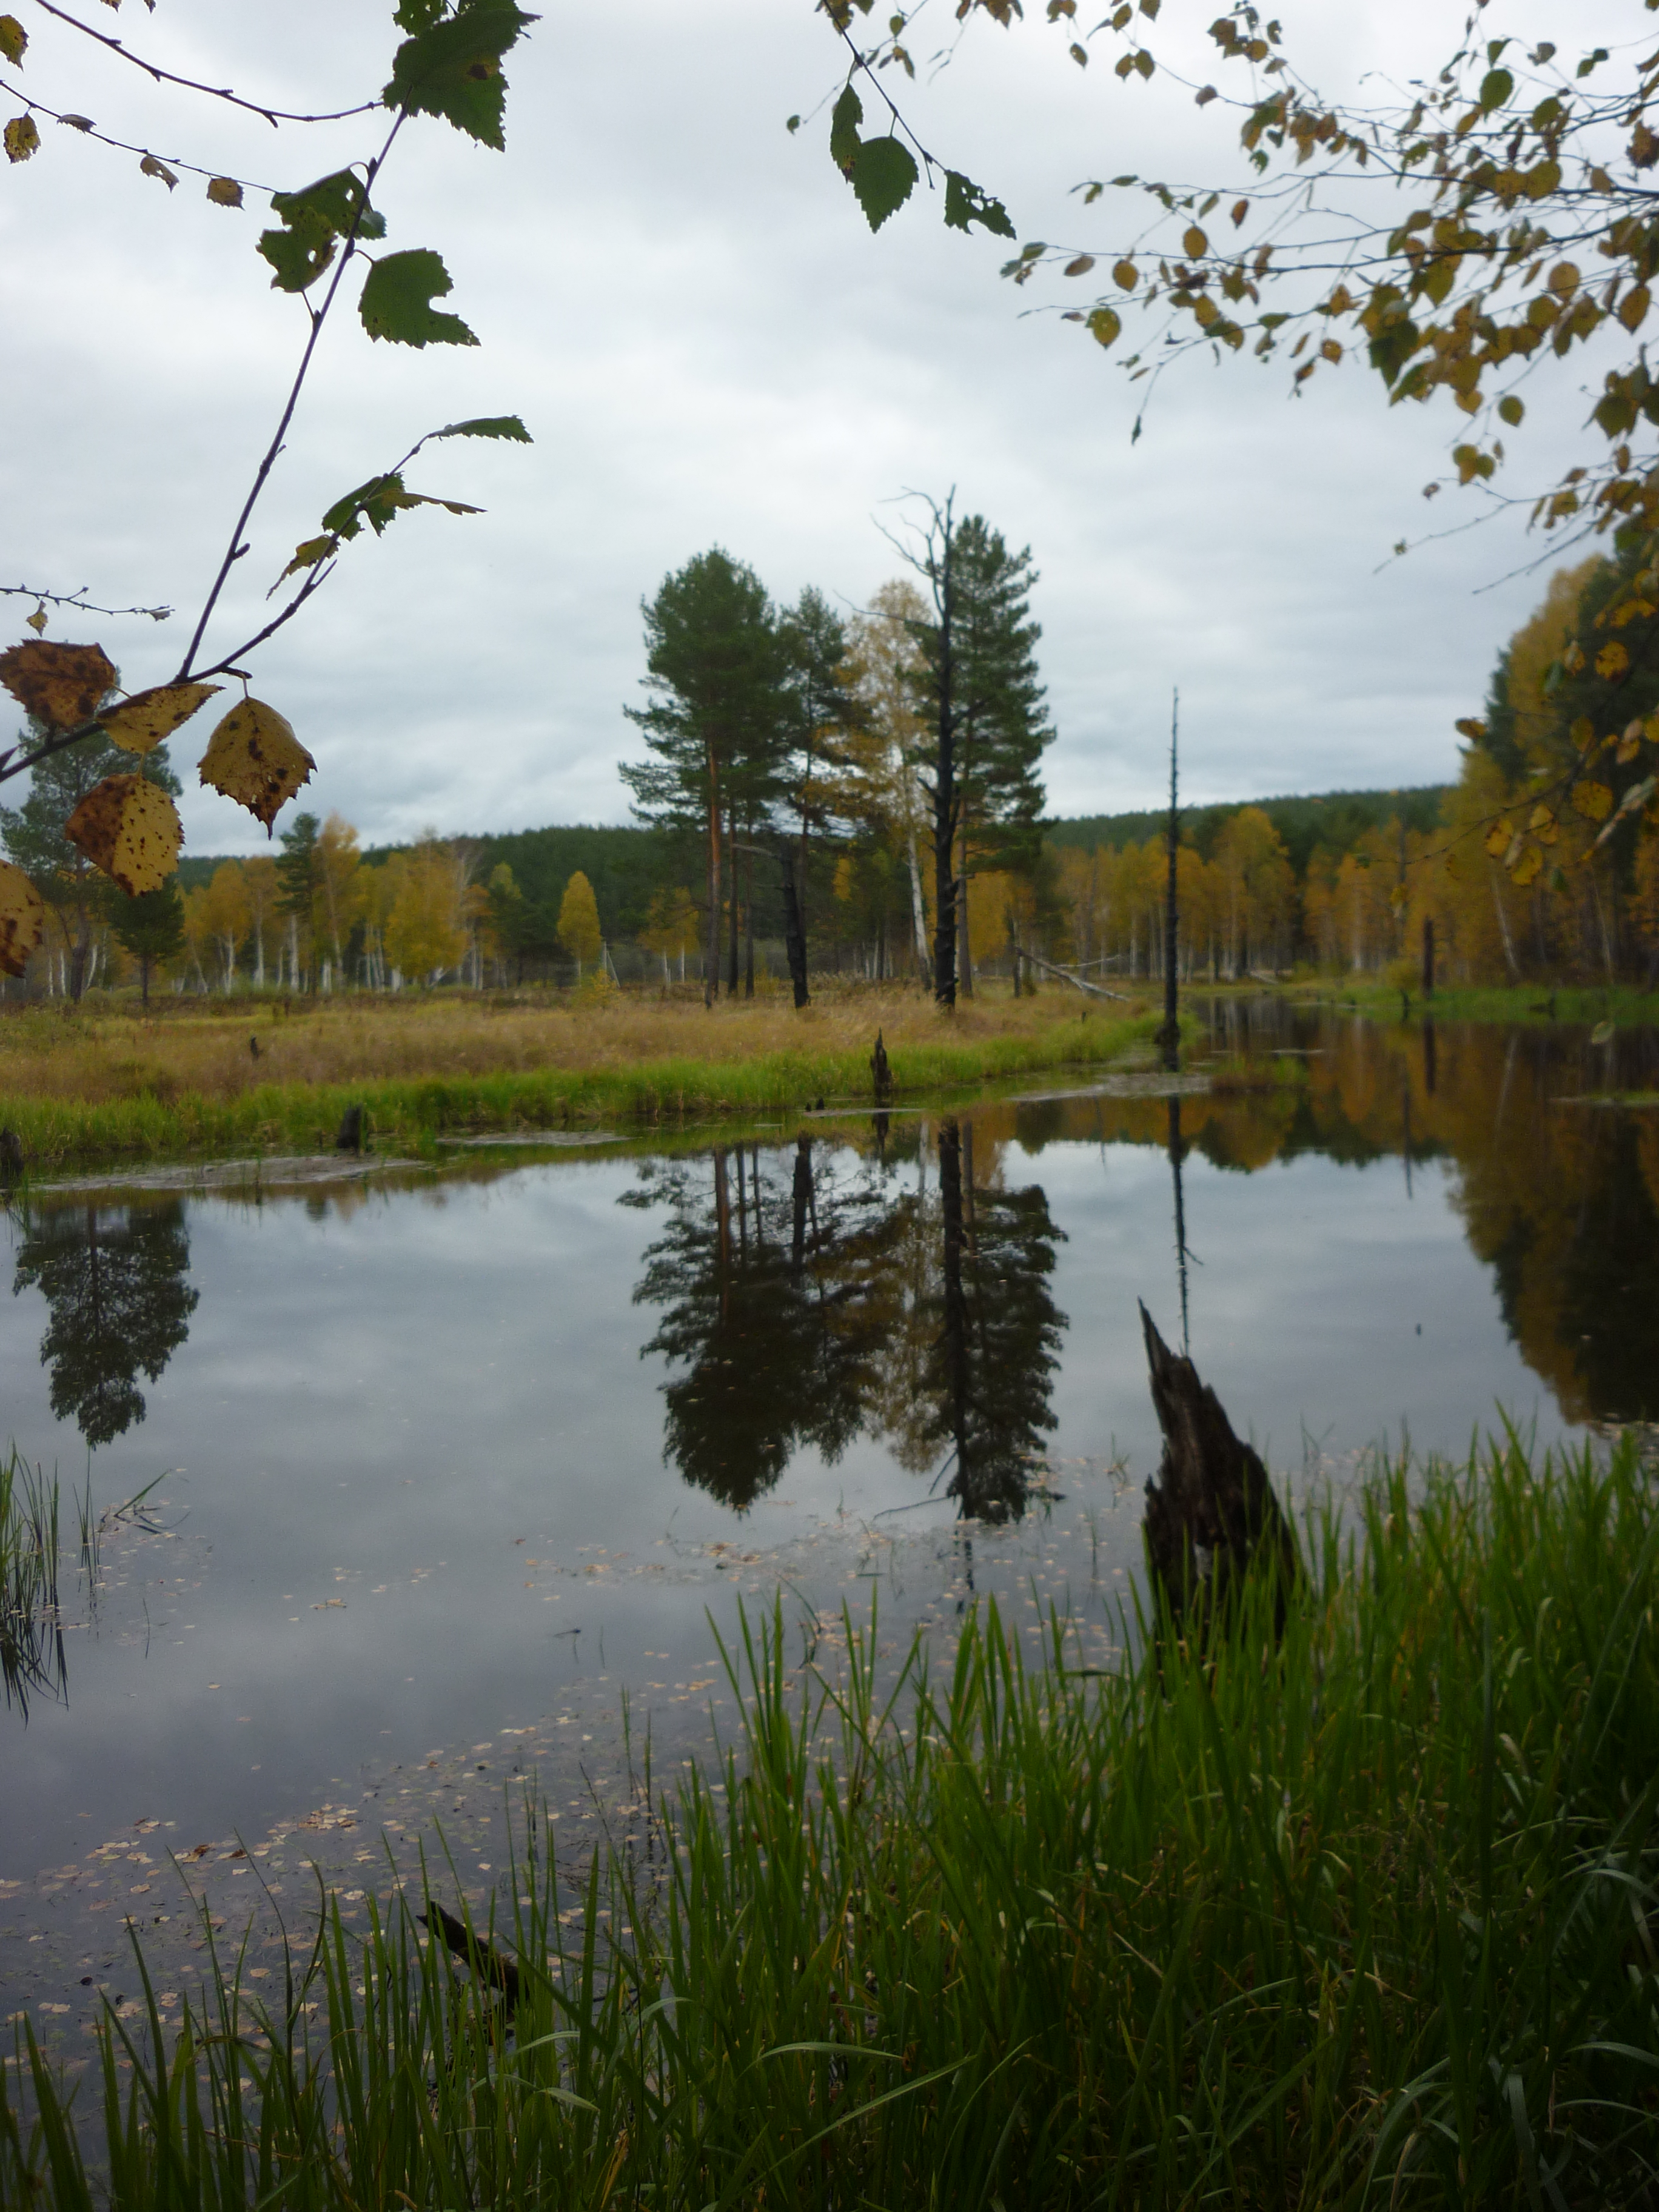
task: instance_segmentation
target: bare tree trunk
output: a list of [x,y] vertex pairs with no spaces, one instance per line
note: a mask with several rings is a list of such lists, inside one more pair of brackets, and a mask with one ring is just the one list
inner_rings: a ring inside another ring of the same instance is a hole
[[718,988],[720,903],[720,807],[718,768],[712,744],[708,746],[708,761],[709,780],[708,890],[708,935],[704,980],[705,1008],[712,1008]]

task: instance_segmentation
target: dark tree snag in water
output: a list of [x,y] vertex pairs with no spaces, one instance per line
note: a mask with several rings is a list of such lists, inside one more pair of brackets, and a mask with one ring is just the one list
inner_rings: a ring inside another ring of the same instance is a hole
[[23,1176],[25,1170],[25,1158],[21,1142],[15,1132],[8,1127],[0,1130],[0,1184],[9,1185]]
[[1154,1403],[1164,1441],[1158,1475],[1147,1485],[1144,1528],[1149,1565],[1167,1601],[1176,1629],[1193,1628],[1201,1636],[1231,1590],[1251,1568],[1266,1566],[1278,1583],[1278,1615],[1281,1626],[1285,1598],[1302,1572],[1295,1539],[1258,1454],[1236,1437],[1213,1389],[1202,1383],[1190,1358],[1170,1352],[1142,1304],[1141,1313]]
[[520,1971],[515,1962],[495,1950],[434,1900],[416,1918],[457,1957],[464,1960],[483,1984],[499,1992],[503,2008],[510,2019],[516,2012],[520,1996]]
[[365,1149],[369,1133],[369,1119],[367,1109],[360,1103],[348,1107],[343,1115],[335,1140],[337,1149],[343,1152],[360,1152]]
[[870,1064],[873,1079],[875,1097],[878,1103],[884,1103],[891,1097],[892,1080],[890,1065],[884,1048],[882,1030],[878,1030]]

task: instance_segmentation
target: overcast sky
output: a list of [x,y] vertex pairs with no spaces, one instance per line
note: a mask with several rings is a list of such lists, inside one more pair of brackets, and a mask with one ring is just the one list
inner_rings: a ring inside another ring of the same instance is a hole
[[[519,411],[534,447],[447,444],[422,456],[410,484],[487,507],[465,520],[423,510],[350,552],[324,595],[257,658],[255,691],[286,713],[319,763],[303,804],[345,814],[368,841],[629,817],[616,763],[639,750],[623,712],[643,672],[640,604],[672,568],[716,542],[753,566],[780,601],[813,583],[850,610],[897,567],[878,526],[902,527],[905,488],[956,495],[1036,558],[1042,667],[1059,733],[1047,765],[1054,812],[1115,811],[1157,799],[1174,684],[1181,686],[1185,790],[1194,800],[1435,781],[1456,773],[1455,717],[1479,709],[1496,652],[1542,594],[1542,572],[1502,580],[1547,550],[1511,519],[1389,559],[1395,541],[1473,518],[1472,495],[1421,498],[1464,423],[1449,408],[1388,410],[1376,380],[1349,367],[1290,398],[1286,368],[1188,360],[1162,380],[1138,444],[1129,435],[1145,392],[1054,309],[1063,289],[999,282],[1005,242],[943,229],[937,200],[919,199],[873,237],[827,153],[828,105],[845,71],[834,35],[806,0],[635,0],[628,9],[550,4],[509,64],[508,152],[491,154],[433,120],[406,131],[378,192],[393,247],[441,251],[479,349],[372,346],[350,311],[334,322],[215,632],[222,652],[258,625],[265,588],[328,504],[447,420]],[[224,212],[186,175],[171,195],[124,155],[45,122],[40,154],[0,175],[1,582],[88,588],[106,603],[171,602],[173,622],[58,620],[49,636],[100,639],[133,690],[171,675],[299,355],[302,310],[267,287],[253,249],[266,203]],[[1021,236],[1109,249],[1133,220],[1067,198],[1079,179],[1121,172],[1238,182],[1233,124],[1170,80],[1126,88],[1100,58],[1079,71],[1034,3],[1023,27],[975,25],[947,69],[899,92],[924,143],[1005,199]],[[307,112],[376,92],[393,48],[389,9],[350,0],[167,0],[110,15],[84,11],[163,64]],[[18,83],[110,134],[275,188],[291,188],[372,149],[374,122],[280,131],[149,82],[21,0],[32,45]],[[1436,64],[1458,36],[1462,0],[1391,0],[1389,8],[1286,7],[1287,40],[1331,93]],[[1586,416],[1590,359],[1532,407],[1511,490],[1552,481]],[[191,848],[253,850],[258,825],[193,777],[212,710],[174,743]],[[1191,0],[1166,0],[1158,46],[1178,58],[1182,6],[1194,78],[1215,75]],[[1599,0],[1579,16],[1607,45],[1652,31],[1637,0]],[[934,0],[912,40],[921,59],[953,34],[952,9]],[[1484,27],[1538,35],[1541,9],[1497,4]],[[0,599],[0,638],[21,637],[25,604]]]

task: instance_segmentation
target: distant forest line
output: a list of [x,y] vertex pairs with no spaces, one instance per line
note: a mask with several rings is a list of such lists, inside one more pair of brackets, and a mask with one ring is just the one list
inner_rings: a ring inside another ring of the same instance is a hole
[[[505,862],[527,902],[556,918],[568,878],[579,872],[592,884],[607,941],[633,941],[647,925],[653,899],[696,880],[701,857],[696,837],[633,824],[556,824],[508,833],[465,834],[449,841],[475,852],[474,878],[486,883],[495,868]],[[1181,839],[1208,860],[1224,823],[1249,805],[1264,812],[1278,833],[1299,884],[1305,880],[1311,855],[1319,844],[1342,853],[1398,818],[1411,831],[1427,832],[1438,822],[1449,785],[1431,785],[1396,790],[1343,791],[1182,806]],[[1121,850],[1165,835],[1167,809],[1051,818],[1042,825],[1044,843],[1056,860],[1064,851]],[[184,890],[204,887],[227,855],[186,854],[180,858],[178,878]],[[394,853],[412,851],[410,844],[364,847],[363,864],[383,866]],[[832,870],[840,848],[831,842],[826,848],[826,867]]]

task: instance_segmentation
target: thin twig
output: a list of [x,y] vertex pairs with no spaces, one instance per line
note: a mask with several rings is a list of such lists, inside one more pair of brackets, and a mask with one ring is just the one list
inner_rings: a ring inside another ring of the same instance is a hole
[[221,100],[261,117],[276,127],[283,120],[306,124],[340,119],[368,112],[380,104],[377,101],[365,101],[346,110],[314,114],[303,114],[277,110],[240,96],[228,88],[217,88],[175,74],[130,52],[122,40],[80,21],[49,0],[35,0],[44,11],[112,52],[159,82],[167,82]]
[[[312,327],[295,378],[270,444],[263,456],[175,680],[180,683],[191,678],[194,657],[234,564],[245,550],[243,533],[282,448],[316,349],[322,327],[336,299],[347,267],[355,252],[359,228],[368,213],[372,189],[406,116],[400,111],[379,155],[368,166],[361,200],[343,241],[339,259],[321,307],[310,312]],[[260,635],[266,635],[289,617],[285,614]]]
[[170,618],[174,611],[167,606],[154,607],[131,606],[117,609],[90,602],[85,596],[90,586],[79,587],[74,592],[67,594],[40,590],[21,584],[15,586],[0,586],[0,596],[19,596],[33,599],[40,605],[52,605],[71,611],[89,612],[111,617],[143,616],[158,622]]

